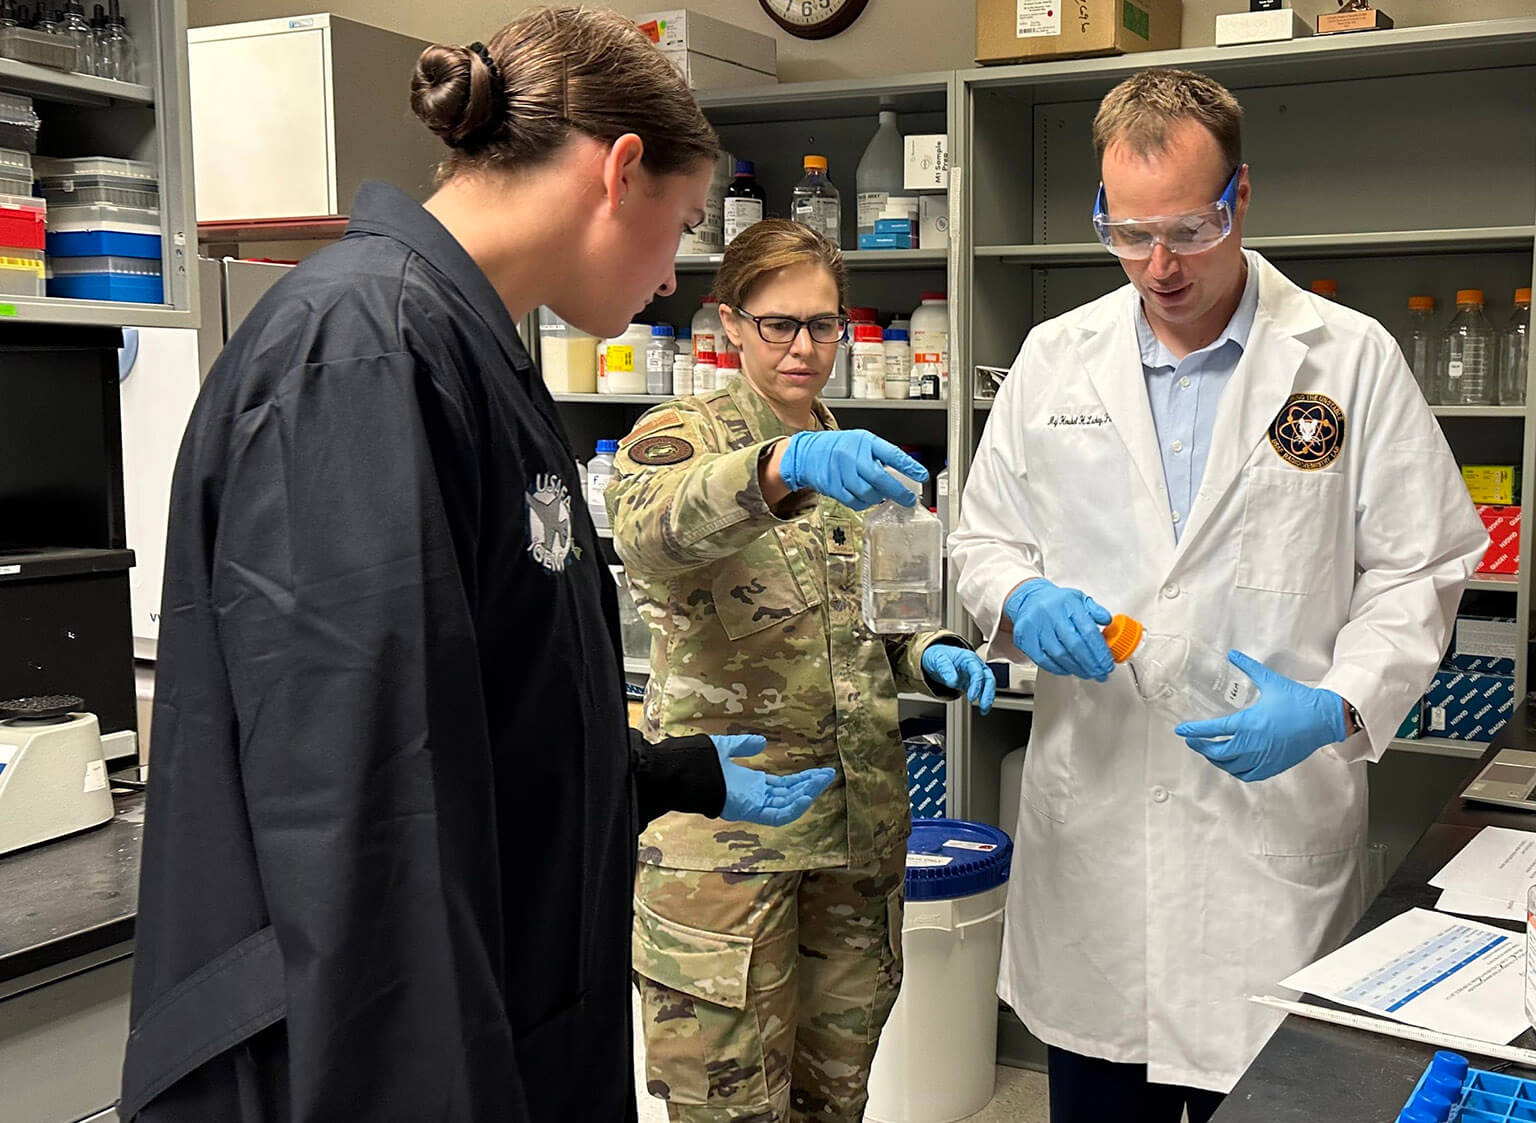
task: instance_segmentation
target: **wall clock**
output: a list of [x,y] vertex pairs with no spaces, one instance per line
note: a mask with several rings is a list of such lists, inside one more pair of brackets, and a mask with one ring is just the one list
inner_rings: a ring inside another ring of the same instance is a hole
[[838,34],[852,24],[868,5],[869,0],[759,0],[760,5],[772,20],[792,35],[809,40],[823,39]]

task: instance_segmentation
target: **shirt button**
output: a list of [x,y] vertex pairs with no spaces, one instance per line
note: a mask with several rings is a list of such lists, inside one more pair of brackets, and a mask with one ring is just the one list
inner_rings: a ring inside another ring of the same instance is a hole
[[1182,517],[1180,513],[1176,511],[1172,512],[1172,521],[1176,524],[1180,522]]
[[1184,447],[1182,441],[1176,440],[1171,445],[1173,453],[1181,453]]
[[1179,596],[1181,590],[1179,585],[1175,582],[1170,582],[1161,589],[1162,596],[1168,599],[1173,599]]
[[1170,796],[1169,791],[1160,785],[1151,788],[1151,796],[1154,802],[1161,804],[1167,802]]
[[1179,385],[1181,389],[1187,389],[1191,386],[1191,381],[1189,377],[1185,376],[1180,379]]

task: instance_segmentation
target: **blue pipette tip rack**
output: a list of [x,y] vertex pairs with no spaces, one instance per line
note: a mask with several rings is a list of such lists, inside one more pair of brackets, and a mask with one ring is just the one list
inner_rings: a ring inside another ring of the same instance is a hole
[[1439,1052],[1420,1078],[1397,1120],[1401,1123],[1503,1123],[1536,1123],[1536,1081],[1472,1068],[1464,1057],[1454,1053]]

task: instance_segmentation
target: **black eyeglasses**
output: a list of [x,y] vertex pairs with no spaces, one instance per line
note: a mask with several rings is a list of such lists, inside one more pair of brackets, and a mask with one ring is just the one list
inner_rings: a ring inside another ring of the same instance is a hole
[[780,345],[792,343],[803,329],[807,330],[814,342],[822,344],[838,343],[844,339],[849,319],[846,315],[825,315],[806,320],[780,315],[757,316],[740,309],[734,309],[737,315],[753,321],[761,338],[766,342]]

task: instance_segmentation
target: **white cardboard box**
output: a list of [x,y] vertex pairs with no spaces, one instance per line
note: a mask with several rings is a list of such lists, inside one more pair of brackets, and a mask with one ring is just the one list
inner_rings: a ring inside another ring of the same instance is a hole
[[1290,8],[1278,10],[1221,14],[1216,16],[1215,45],[1219,47],[1265,42],[1285,41],[1313,35],[1312,27]]
[[695,51],[666,49],[662,52],[684,77],[691,89],[700,90],[744,87],[777,83],[776,76],[718,59]]
[[924,249],[936,249],[947,248],[949,244],[949,197],[946,193],[938,195],[924,195],[919,197],[919,229],[918,246]]
[[776,41],[772,38],[687,9],[669,9],[642,13],[635,17],[636,24],[665,51],[685,50],[764,74],[776,81]]
[[947,190],[949,177],[949,158],[947,148],[947,137],[943,134],[912,134],[904,137],[904,188],[910,190]]

